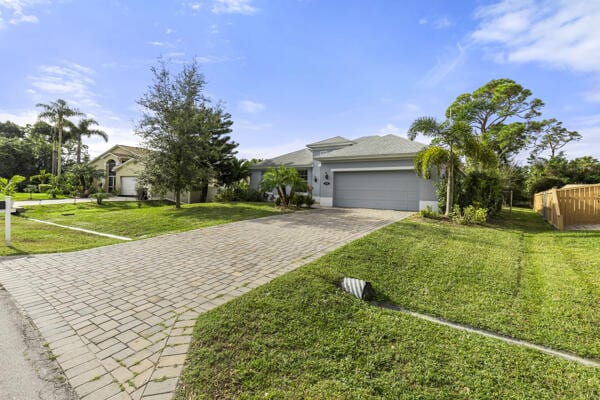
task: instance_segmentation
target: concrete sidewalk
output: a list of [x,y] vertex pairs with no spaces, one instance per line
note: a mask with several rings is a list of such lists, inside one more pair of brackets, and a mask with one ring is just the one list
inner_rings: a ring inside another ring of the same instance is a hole
[[[96,200],[92,198],[71,198],[69,199],[57,199],[31,200],[19,201],[13,202],[13,207],[35,206],[40,205],[62,204],[85,203],[96,202]],[[118,196],[114,196],[109,198],[104,199],[103,201],[108,202],[131,201],[137,201],[137,197]]]

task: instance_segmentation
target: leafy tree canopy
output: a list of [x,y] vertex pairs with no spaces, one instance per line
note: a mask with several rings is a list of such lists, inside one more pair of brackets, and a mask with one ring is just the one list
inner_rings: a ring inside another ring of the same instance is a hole
[[230,156],[237,144],[231,142],[227,134],[231,132],[232,121],[229,114],[224,112],[219,106],[213,107],[203,93],[206,83],[197,63],[184,65],[182,71],[175,75],[169,71],[165,62],[161,60],[158,65],[151,69],[154,76],[152,85],[138,102],[145,109],[143,117],[138,126],[137,133],[142,139],[144,146],[148,149],[142,181],[156,189],[170,190],[175,193],[176,207],[181,208],[180,195],[183,190],[191,190],[206,184],[215,175],[215,166]]
[[540,109],[545,105],[540,99],[531,98],[532,92],[510,79],[497,79],[491,81],[473,92],[459,95],[446,111],[446,118],[462,120],[467,122],[481,141],[487,143],[496,153],[502,163],[508,163],[512,157],[535,141],[536,127],[530,124],[533,119],[541,115]]
[[550,151],[550,158],[554,158],[562,148],[564,148],[568,143],[581,140],[581,135],[576,131],[570,131],[561,125],[563,123],[554,119],[549,119],[533,125],[542,135],[539,141],[533,150],[533,155],[538,155],[546,151]]
[[0,122],[0,137],[11,138],[23,138],[25,135],[25,130],[20,126],[10,121]]

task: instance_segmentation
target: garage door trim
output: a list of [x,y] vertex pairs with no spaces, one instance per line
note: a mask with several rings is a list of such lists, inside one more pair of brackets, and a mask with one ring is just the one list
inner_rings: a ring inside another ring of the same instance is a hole
[[[136,185],[137,187],[137,177],[133,176],[122,176],[121,179],[121,186],[120,191],[122,196],[136,196],[137,194]],[[130,185],[125,185],[124,182],[130,182],[132,180],[134,184],[132,189]],[[133,190],[130,192],[125,189],[129,189]]]
[[[335,208],[336,204],[336,189],[338,185],[335,178],[336,172],[342,173],[363,172],[370,172],[374,173],[381,172],[383,173],[388,172],[399,172],[414,171],[414,167],[410,166],[404,166],[400,167],[379,167],[345,168],[331,168],[332,178],[335,186],[332,192],[332,204]],[[373,208],[379,208],[378,206]],[[418,193],[418,187],[417,190]]]
[[400,167],[374,167],[352,168],[335,168],[331,169],[331,173],[340,172],[354,172],[387,171],[410,170],[414,170],[414,166],[404,166]]

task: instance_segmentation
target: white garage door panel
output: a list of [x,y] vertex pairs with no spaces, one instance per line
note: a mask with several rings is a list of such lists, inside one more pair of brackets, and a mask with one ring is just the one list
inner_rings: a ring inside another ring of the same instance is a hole
[[135,177],[121,177],[121,186],[120,195],[125,196],[135,196],[137,195],[136,186],[137,182],[137,178]]
[[334,206],[343,207],[407,210],[418,210],[419,198],[418,190],[419,186],[418,178],[413,171],[363,171],[359,172],[334,172]]

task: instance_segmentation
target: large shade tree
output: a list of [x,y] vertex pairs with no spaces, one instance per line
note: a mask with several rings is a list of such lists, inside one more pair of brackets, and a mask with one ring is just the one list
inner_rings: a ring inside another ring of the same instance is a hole
[[63,137],[64,129],[67,124],[68,118],[73,117],[83,116],[85,115],[78,110],[68,105],[62,98],[48,104],[40,103],[35,106],[42,108],[38,118],[46,120],[53,124],[57,135],[53,141],[52,173],[56,175],[58,180],[60,179],[62,167],[62,157]]
[[215,147],[215,137],[230,132],[230,116],[217,107],[211,107],[210,102],[203,94],[206,83],[197,63],[186,64],[178,74],[174,75],[169,71],[165,62],[161,61],[151,69],[154,76],[153,83],[138,102],[146,110],[136,132],[141,136],[144,146],[149,150],[146,154],[145,169],[141,180],[155,189],[171,190],[175,195],[175,208],[181,208],[181,192],[199,187],[214,176],[214,160],[218,158],[212,153],[219,150]]
[[502,164],[508,164],[514,156],[534,143],[539,132],[539,125],[531,122],[541,114],[540,109],[545,105],[540,99],[532,98],[532,92],[509,78],[493,80],[471,93],[459,95],[446,111],[446,117],[468,122],[477,138],[495,151]]

